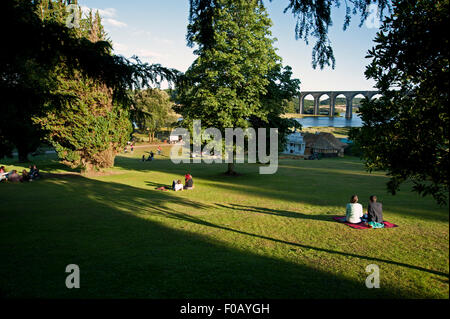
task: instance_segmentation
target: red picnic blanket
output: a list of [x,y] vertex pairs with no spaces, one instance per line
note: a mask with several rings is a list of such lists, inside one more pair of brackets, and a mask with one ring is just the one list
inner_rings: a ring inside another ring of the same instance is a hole
[[[346,222],[346,217],[344,216],[333,216],[333,219],[339,222],[343,223],[348,226],[357,229],[369,229],[372,228],[368,226],[363,222],[356,224],[354,224]],[[398,225],[385,221],[384,222],[384,228],[391,228],[398,227]]]

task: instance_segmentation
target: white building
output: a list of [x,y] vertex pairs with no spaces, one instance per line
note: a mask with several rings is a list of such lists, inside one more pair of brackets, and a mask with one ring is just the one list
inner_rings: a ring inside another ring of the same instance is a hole
[[182,136],[180,135],[174,135],[170,134],[169,139],[169,143],[171,144],[175,144],[182,143]]
[[304,155],[305,149],[305,142],[304,142],[302,134],[298,132],[294,132],[296,133],[289,134],[287,137],[287,141],[284,152],[283,150],[283,153],[287,154],[298,155]]

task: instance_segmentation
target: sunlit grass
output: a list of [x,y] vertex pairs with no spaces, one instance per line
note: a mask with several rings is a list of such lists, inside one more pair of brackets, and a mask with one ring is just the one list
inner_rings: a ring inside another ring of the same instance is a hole
[[[233,177],[223,175],[227,165],[186,164],[174,165],[168,158],[168,146],[162,152],[152,163],[139,161],[149,148],[136,148],[134,153],[123,154],[116,159],[116,167],[107,175],[88,178],[64,174],[25,184],[0,184],[2,203],[0,210],[0,268],[3,275],[0,280],[0,294],[12,297],[70,297],[215,298],[219,297],[328,298],[377,298],[381,297],[448,298],[449,248],[448,207],[439,207],[429,198],[423,198],[410,192],[410,185],[405,185],[397,196],[386,193],[387,177],[381,172],[370,174],[364,170],[364,166],[357,158],[325,159],[318,161],[282,160],[276,175],[259,175],[257,164],[236,165],[241,176]],[[358,194],[365,209],[369,195],[376,194],[383,203],[385,219],[397,224],[399,228],[360,231],[332,221],[332,215],[343,215],[350,195]],[[65,266],[71,263],[79,264],[81,271],[81,289],[75,291],[64,288]],[[187,172],[194,176],[196,190],[179,192],[156,190],[161,185],[169,186],[173,179],[182,179]],[[365,288],[365,267],[375,263],[381,268],[381,289]],[[65,167],[58,164],[53,154],[34,159],[46,173],[66,173]],[[23,168],[12,162],[5,162],[9,167]]]

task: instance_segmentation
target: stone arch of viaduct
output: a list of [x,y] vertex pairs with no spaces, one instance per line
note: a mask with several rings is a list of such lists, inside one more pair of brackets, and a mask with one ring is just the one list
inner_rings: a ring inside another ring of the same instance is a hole
[[334,117],[336,99],[338,95],[344,95],[346,99],[346,111],[345,118],[352,118],[352,101],[355,96],[360,94],[369,100],[379,93],[378,91],[305,91],[300,93],[299,102],[299,113],[304,115],[304,100],[307,95],[312,95],[314,99],[314,115],[319,115],[319,111],[320,99],[323,95],[327,95],[330,100],[330,115]]

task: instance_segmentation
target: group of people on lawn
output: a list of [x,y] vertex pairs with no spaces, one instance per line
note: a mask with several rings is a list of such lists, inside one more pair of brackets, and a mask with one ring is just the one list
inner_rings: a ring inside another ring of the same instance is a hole
[[[359,200],[357,195],[352,195],[350,199],[350,203],[347,204],[346,209],[346,222],[354,224],[364,223],[371,228],[384,228],[382,209],[382,204],[377,201],[377,197],[374,195],[370,196],[367,214],[363,214],[363,206],[357,201]],[[22,171],[22,175],[19,175],[16,170],[8,172],[4,166],[0,166],[0,182],[5,180],[11,182],[21,182],[32,181],[40,178],[39,170],[35,165],[31,165],[29,173],[25,170]],[[185,174],[185,185],[182,184],[181,180],[173,180],[172,187],[172,191],[178,191],[194,189],[194,182],[191,174]],[[160,187],[165,189],[165,187]]]
[[3,166],[0,167],[0,182],[2,181],[17,182],[26,182],[35,180],[40,178],[40,175],[39,170],[36,165],[29,166],[30,170],[28,173],[24,168],[21,175],[18,174],[17,170],[13,170],[9,172],[7,172],[6,168]]
[[182,184],[181,180],[173,180],[172,186],[172,190],[177,191],[181,191],[184,189],[188,190],[193,189],[194,189],[194,184],[192,176],[193,175],[187,174],[185,176],[185,185]]
[[364,223],[368,226],[372,228],[384,228],[383,218],[382,211],[382,204],[379,202],[377,202],[377,197],[374,195],[370,196],[367,214],[363,214],[363,207],[358,201],[358,196],[353,194],[349,202],[346,207],[346,222],[354,224]]
[[128,140],[127,144],[124,149],[124,153],[127,153],[128,151],[128,146],[130,146],[130,151],[133,152],[134,150],[134,143],[129,141]]
[[158,190],[165,191],[171,190],[176,191],[190,190],[194,189],[194,183],[193,178],[191,174],[186,174],[185,177],[185,185],[182,184],[181,180],[173,180],[171,188],[170,188],[166,186],[162,186],[157,188]]
[[[145,155],[146,154],[142,155],[142,162],[147,161],[153,161],[155,153],[154,155],[153,151],[150,151],[149,155],[147,159],[146,160]],[[157,149],[158,155],[162,155],[162,150],[160,146],[159,145]]]

